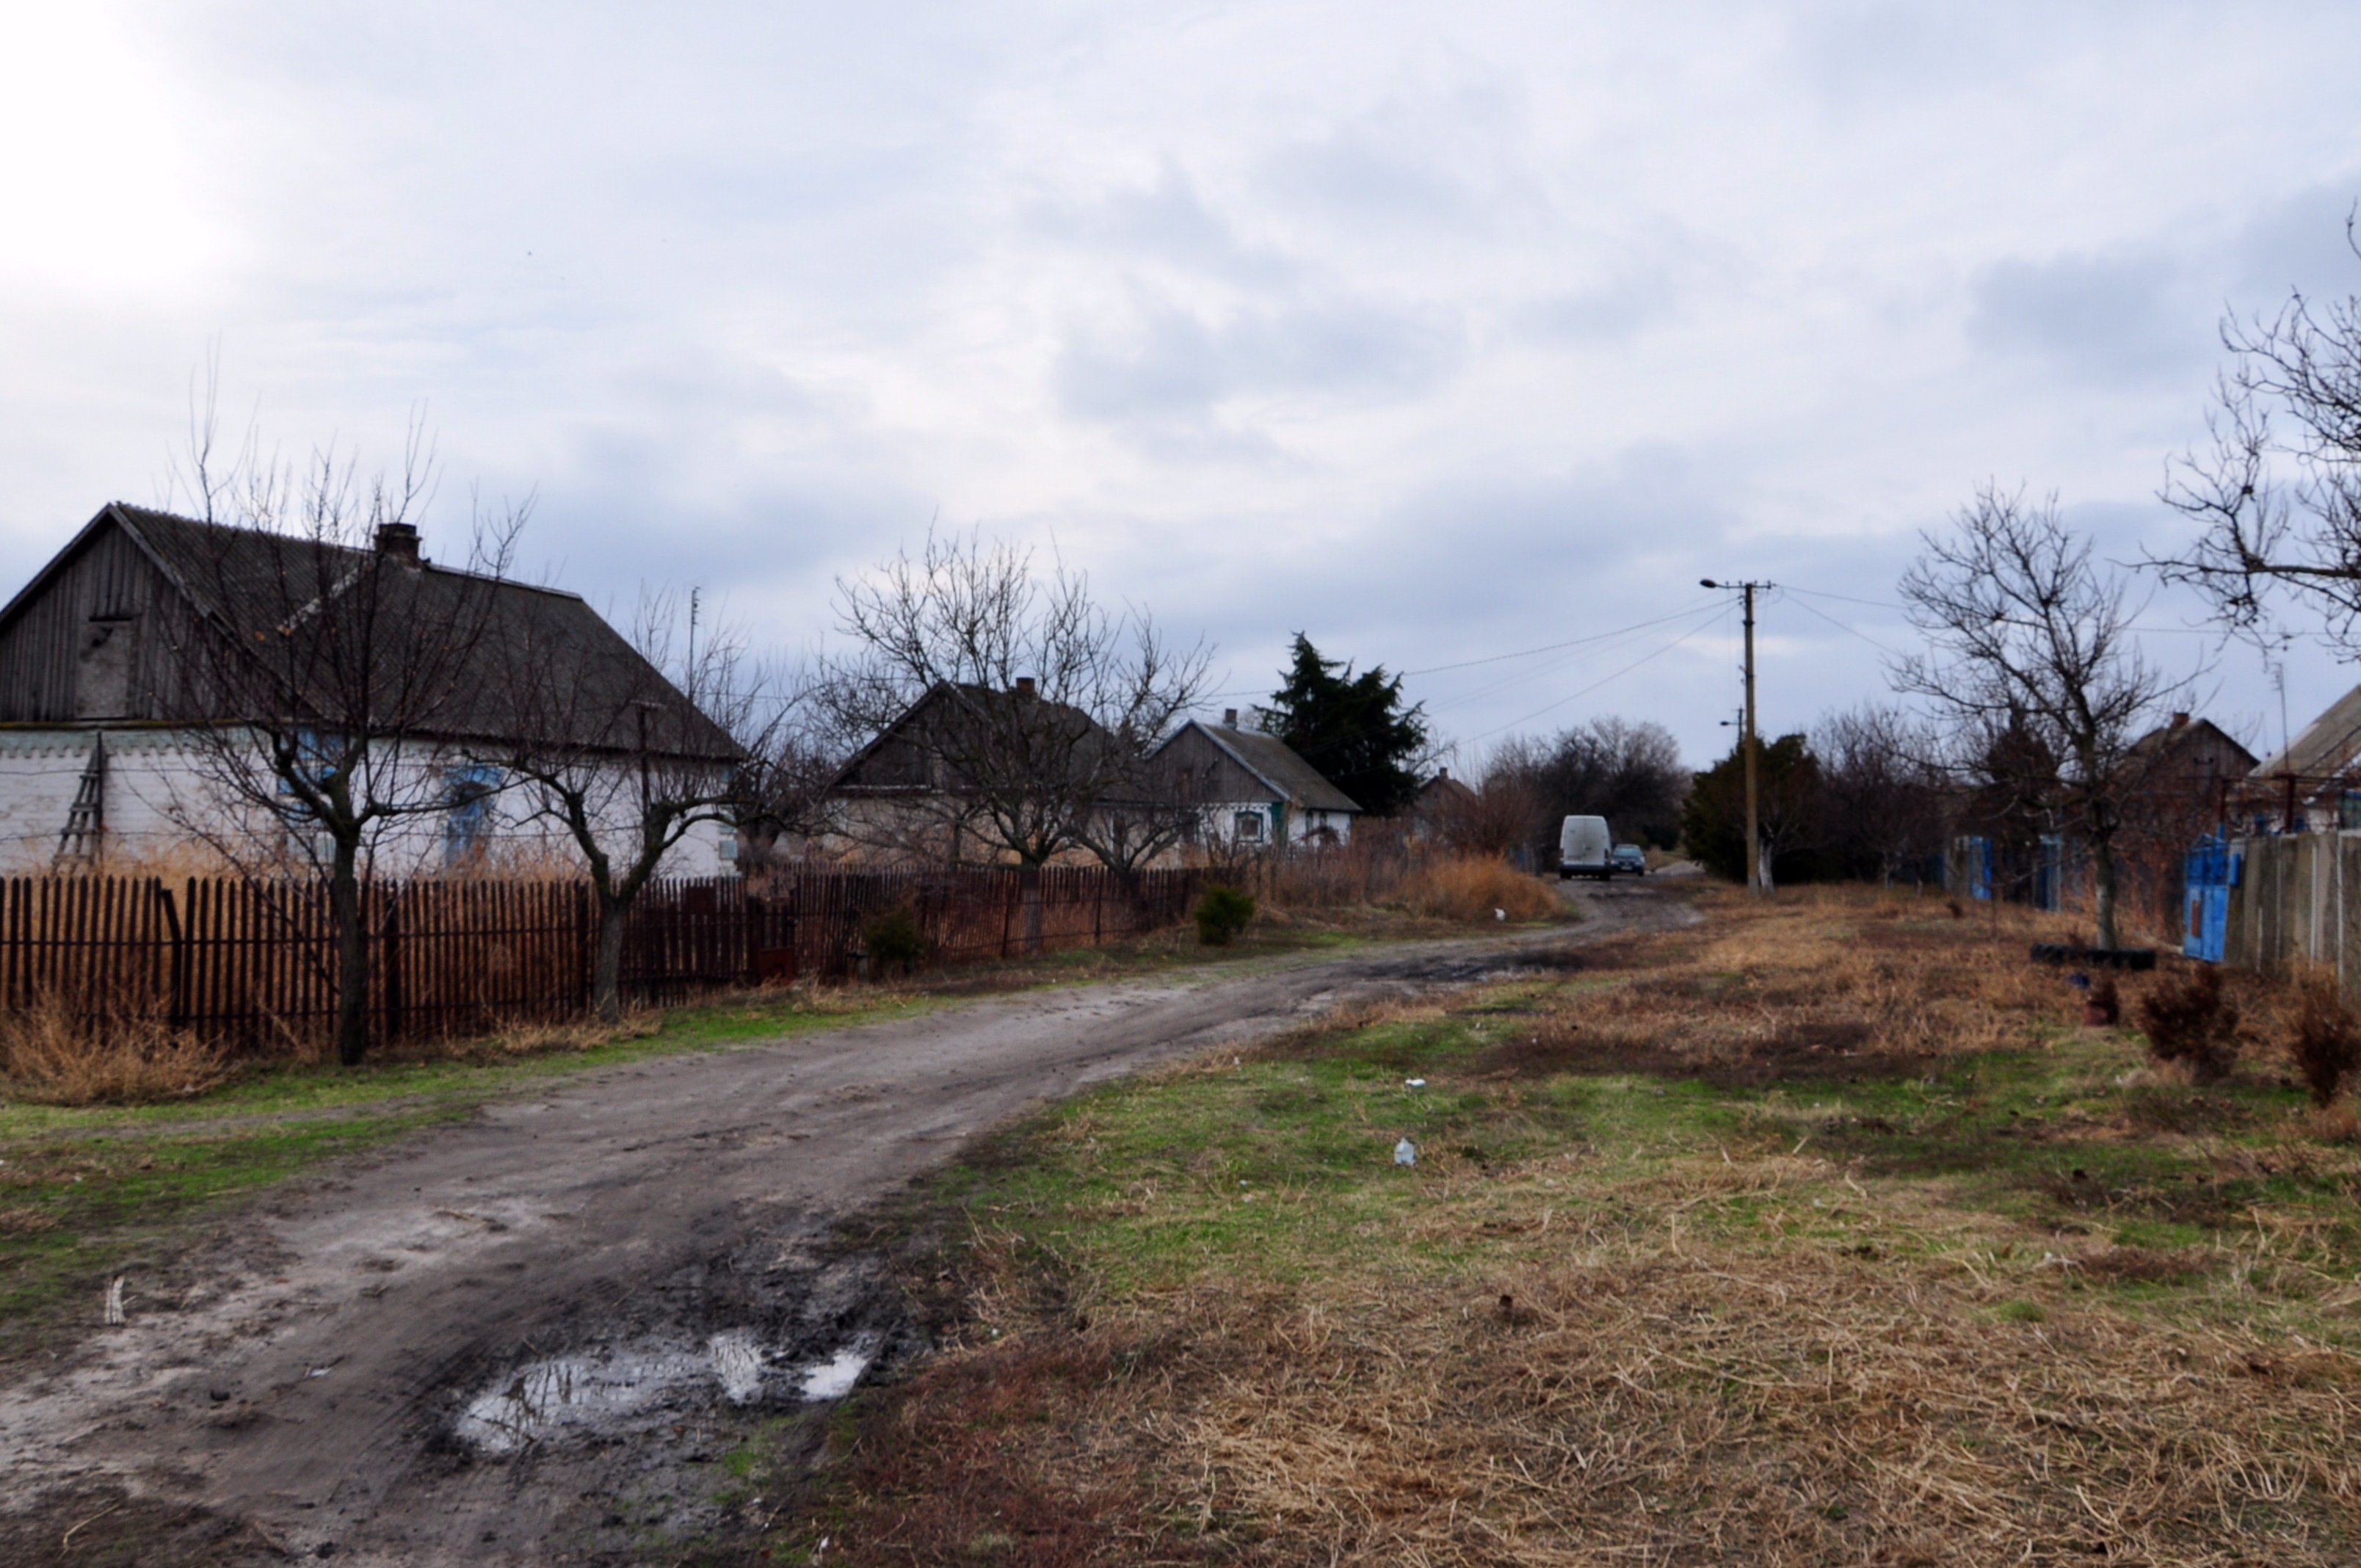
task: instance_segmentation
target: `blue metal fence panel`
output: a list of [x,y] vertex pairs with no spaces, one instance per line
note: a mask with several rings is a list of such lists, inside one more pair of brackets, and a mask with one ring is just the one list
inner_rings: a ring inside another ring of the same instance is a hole
[[2185,918],[2183,949],[2185,956],[2209,962],[2223,962],[2225,951],[2229,890],[2236,879],[2239,859],[2219,835],[2207,835],[2190,851],[2185,861],[2184,894]]

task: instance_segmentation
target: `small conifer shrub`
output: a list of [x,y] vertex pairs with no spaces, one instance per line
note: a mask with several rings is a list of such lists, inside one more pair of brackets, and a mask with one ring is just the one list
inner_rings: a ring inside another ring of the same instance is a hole
[[1246,929],[1256,911],[1256,899],[1237,889],[1221,884],[1208,885],[1191,912],[1201,943],[1211,946],[1226,945]]

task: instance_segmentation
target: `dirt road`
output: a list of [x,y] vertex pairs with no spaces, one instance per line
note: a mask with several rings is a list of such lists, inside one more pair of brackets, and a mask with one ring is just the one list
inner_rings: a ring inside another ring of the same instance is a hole
[[629,1560],[719,1524],[717,1452],[752,1417],[840,1398],[866,1368],[915,1348],[876,1260],[838,1255],[822,1245],[834,1223],[944,1160],[965,1140],[1038,1102],[1160,1060],[1275,1033],[1350,1001],[1466,982],[1621,932],[1686,922],[1688,903],[1646,884],[1578,893],[1591,917],[1568,930],[1408,947],[1235,971],[1024,993],[782,1044],[658,1059],[580,1079],[344,1167],[243,1216],[185,1295],[152,1301],[133,1279],[127,1321],[0,1393],[0,1557],[70,1562],[132,1545],[141,1563],[263,1562],[313,1555],[368,1564]]

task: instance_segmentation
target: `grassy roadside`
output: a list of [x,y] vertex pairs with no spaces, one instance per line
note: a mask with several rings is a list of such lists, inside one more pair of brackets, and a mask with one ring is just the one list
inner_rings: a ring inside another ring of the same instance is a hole
[[67,1324],[95,1316],[108,1272],[136,1272],[154,1291],[177,1288],[175,1259],[226,1206],[335,1157],[364,1152],[427,1127],[465,1118],[485,1102],[555,1079],[663,1055],[789,1039],[812,1030],[894,1018],[973,994],[1269,962],[1465,929],[1366,913],[1357,916],[1267,919],[1230,948],[1203,949],[1174,931],[1121,946],[928,973],[884,985],[748,993],[646,1016],[618,1031],[530,1028],[347,1069],[285,1062],[250,1069],[202,1093],[159,1105],[59,1106],[0,1098],[0,1361],[39,1351]]
[[2314,1115],[2281,1076],[2273,997],[2249,987],[2247,1062],[2236,1080],[2202,1091],[2156,1078],[2132,1030],[2081,1028],[2059,978],[2024,962],[2029,922],[1953,921],[1938,904],[1806,891],[1763,908],[1722,899],[1707,928],[1596,949],[1577,970],[1343,1022],[1254,1056],[1210,1059],[1062,1105],[976,1154],[885,1228],[946,1353],[845,1412],[820,1488],[778,1521],[766,1550],[851,1563],[1166,1562],[1489,1563],[1958,1562],[2343,1563],[2361,1550],[2361,1462],[2346,1438],[2361,1410],[2361,1159],[2349,1114]]

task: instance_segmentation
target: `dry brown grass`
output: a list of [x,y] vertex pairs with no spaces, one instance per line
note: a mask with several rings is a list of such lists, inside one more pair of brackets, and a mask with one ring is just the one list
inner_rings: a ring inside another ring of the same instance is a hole
[[[88,865],[75,868],[92,874],[132,878],[154,878],[172,884],[192,877],[205,878],[236,874],[236,866],[210,847],[192,841],[181,841],[168,845],[147,844],[134,850],[114,845]],[[0,864],[0,874],[17,876],[47,876],[60,873],[53,845],[27,844],[19,847]]]
[[1576,992],[1562,999],[1521,1037],[1504,1041],[1485,1058],[1491,1070],[1528,1077],[1571,1071],[1649,1072],[1735,1083],[1782,1078],[1888,1076],[1922,1072],[1940,1058],[2020,1044],[2031,1025],[2079,1017],[2080,1004],[2055,972],[2026,962],[2026,943],[2049,936],[2048,921],[2015,913],[1999,932],[1951,925],[1939,905],[1858,894],[1831,909],[1832,895],[1807,889],[1751,909],[1735,894],[1712,895],[1713,921],[1699,933],[1649,941],[1644,964],[1635,964],[1632,943],[1591,951],[1587,966],[1640,970],[1620,985]]
[[1165,1507],[1235,1513],[1264,1527],[1270,1561],[1510,1564],[1653,1563],[1991,1563],[2097,1556],[2150,1562],[2330,1562],[2336,1554],[2284,1506],[2295,1497],[2361,1497],[2361,1463],[2332,1438],[2361,1413],[2351,1362],[2220,1331],[2160,1345],[2150,1332],[2107,1311],[2042,1310],[2013,1322],[1969,1276],[1941,1281],[1816,1253],[1752,1255],[1658,1235],[1636,1248],[1600,1235],[1480,1279],[1414,1286],[1356,1278],[1286,1303],[1243,1303],[1217,1292],[1186,1302],[1183,1316],[1203,1325],[1134,1430],[1167,1455]]
[[[1286,1292],[1216,1285],[1094,1310],[1077,1332],[1071,1305],[1001,1339],[956,1353],[895,1391],[860,1453],[863,1489],[904,1498],[842,1543],[851,1563],[1232,1561],[1279,1564],[1926,1564],[2106,1560],[2169,1563],[2331,1563],[2347,1561],[2321,1517],[2355,1519],[2361,1461],[2344,1438],[2361,1416],[2361,1375],[2350,1356],[2223,1324],[2164,1333],[2077,1290],[2078,1279],[2186,1280],[2217,1260],[2114,1247],[2027,1288],[1964,1247],[1949,1267],[1895,1266],[1877,1247],[1743,1246],[1683,1234],[1681,1212],[1733,1179],[1703,1170],[1658,1186],[1645,1224],[1585,1214],[1560,1190],[1520,1181],[1484,1193],[1489,1233],[1516,1238],[1498,1266],[1446,1278],[1351,1269]],[[1804,1206],[1827,1176],[1817,1161],[1746,1178]],[[1026,1322],[1005,1281],[989,1303],[995,1323]],[[1467,1228],[1465,1200],[1434,1228]]]
[[372,1058],[391,1061],[463,1060],[483,1062],[511,1058],[588,1050],[608,1044],[653,1036],[663,1029],[664,1013],[660,1008],[631,1008],[612,1025],[586,1015],[558,1020],[508,1018],[483,1034],[405,1038],[379,1047]]
[[[862,1564],[1064,1562],[1472,1565],[2086,1563],[2341,1564],[2361,1530],[2361,1365],[2312,1319],[2276,1315],[2294,1298],[2329,1321],[2361,1305],[2348,1273],[2303,1260],[2321,1213],[2252,1206],[2229,1243],[2116,1245],[2083,1225],[2054,1229],[1958,1201],[1945,1180],[1905,1180],[1743,1119],[1704,1146],[1649,1155],[1569,1139],[1505,1164],[1428,1147],[1406,1199],[1310,1267],[1274,1270],[1206,1242],[1203,1266],[1126,1288],[1093,1270],[1078,1209],[979,1203],[948,1354],[877,1399],[851,1460],[859,1501],[833,1517],[830,1559]],[[1835,1080],[1955,1069],[1975,1053],[2078,1048],[2108,1077],[2138,1060],[2134,1037],[2080,1034],[2080,998],[2024,947],[2069,933],[2022,911],[1954,922],[1940,904],[1804,891],[1760,906],[1723,896],[1702,930],[1585,948],[1576,974],[1540,1001],[1383,1003],[1265,1050],[1166,1068],[1138,1091],[1186,1093],[1343,1047],[1339,1027],[1408,1040],[1459,1017],[1490,1044],[1434,1073],[1438,1092],[1485,1092],[1504,1107],[1568,1069],[1615,1072],[1644,1104],[1650,1073],[1733,1083],[1795,1082],[1804,1102]],[[2251,1146],[2223,1138],[2221,1094],[2156,1089],[2191,1125],[2086,1129],[2202,1151],[2219,1181],[2361,1179],[2350,1105],[2304,1115]],[[1148,1235],[1246,1201],[1221,1171],[1156,1178],[1087,1163],[1107,1124],[1079,1117],[1038,1152],[1132,1187],[1119,1206]],[[1255,1196],[1313,1214],[1346,1200],[1317,1186]],[[2138,1291],[2186,1292],[2182,1308],[2147,1314]],[[2250,1020],[2270,1014],[2235,980]]]
[[1498,856],[1457,853],[1436,847],[1380,840],[1375,837],[1329,850],[1299,850],[1283,857],[1268,857],[1222,872],[1219,879],[1255,895],[1267,911],[1281,917],[1375,912],[1456,924],[1492,922],[1499,908],[1511,920],[1539,919],[1564,913],[1565,905],[1543,880],[1516,871]]
[[0,1017],[0,1072],[10,1098],[42,1103],[76,1105],[146,1103],[193,1096],[220,1080],[226,1068],[222,1051],[186,1034],[176,1034],[153,1022],[135,1019],[77,1020],[58,1005]]
[[1546,883],[1495,857],[1459,855],[1429,859],[1411,872],[1389,900],[1415,916],[1467,923],[1496,920],[1496,911],[1514,921],[1543,919],[1562,912],[1565,905]]

